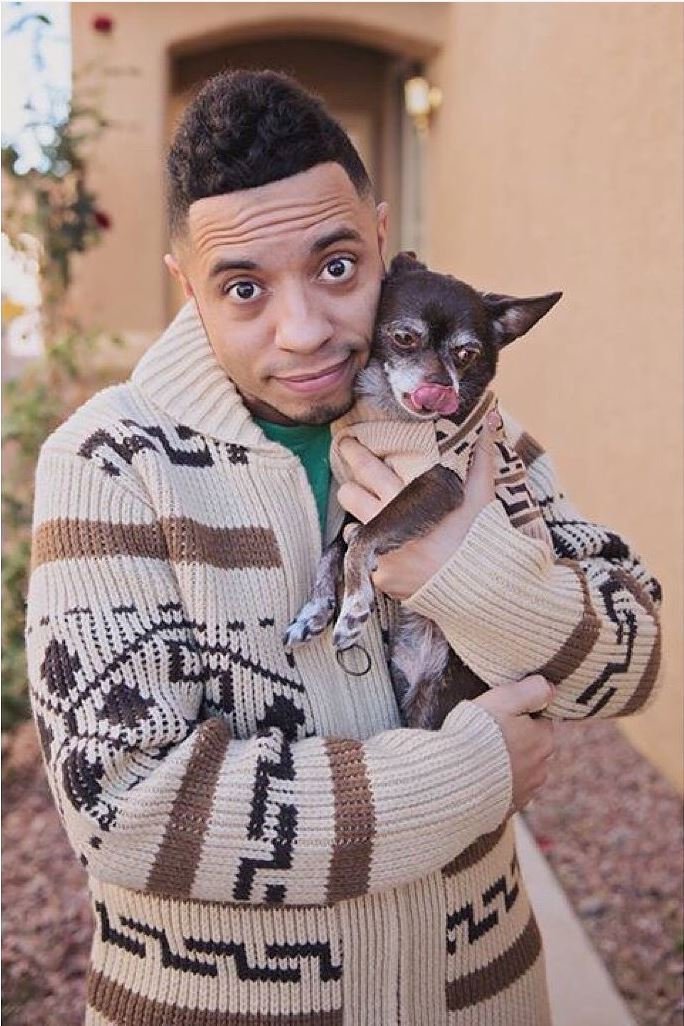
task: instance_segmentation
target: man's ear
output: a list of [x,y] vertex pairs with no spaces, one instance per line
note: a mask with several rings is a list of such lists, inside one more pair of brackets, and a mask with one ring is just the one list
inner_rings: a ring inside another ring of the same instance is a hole
[[376,206],[376,226],[379,252],[384,266],[386,265],[389,227],[389,205],[385,200]]
[[556,304],[562,296],[562,292],[556,292],[540,297],[518,298],[490,293],[480,294],[492,318],[499,348],[503,348],[515,339],[523,335]]
[[191,299],[194,295],[191,285],[187,277],[181,268],[176,258],[173,254],[167,253],[164,257],[164,263],[172,276],[178,281],[182,289],[184,295],[186,299]]

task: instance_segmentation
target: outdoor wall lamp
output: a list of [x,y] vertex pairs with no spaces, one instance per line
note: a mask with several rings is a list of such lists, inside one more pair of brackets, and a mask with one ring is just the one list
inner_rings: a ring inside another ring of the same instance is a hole
[[412,118],[419,135],[425,135],[428,131],[430,116],[442,104],[442,92],[438,87],[430,86],[427,80],[421,76],[414,76],[404,81],[404,96],[406,113]]

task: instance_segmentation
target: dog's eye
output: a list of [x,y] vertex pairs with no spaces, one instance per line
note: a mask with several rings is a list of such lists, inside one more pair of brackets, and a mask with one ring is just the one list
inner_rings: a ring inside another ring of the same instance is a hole
[[456,362],[459,369],[462,369],[469,365],[475,358],[477,354],[473,349],[463,348],[457,351],[455,355]]
[[393,331],[392,338],[397,347],[403,350],[408,350],[416,348],[418,344],[418,339],[414,334],[407,330],[400,330]]

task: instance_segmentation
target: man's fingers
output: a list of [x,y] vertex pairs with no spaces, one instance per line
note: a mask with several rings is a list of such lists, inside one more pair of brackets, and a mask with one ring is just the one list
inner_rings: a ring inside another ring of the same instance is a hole
[[384,506],[404,488],[402,480],[395,472],[363,445],[353,438],[347,437],[340,442],[340,453],[349,470],[354,482],[378,497]]
[[535,674],[509,686],[509,690],[511,701],[511,714],[523,714],[537,712],[544,710],[553,698],[553,686],[541,675]]
[[341,485],[337,493],[337,498],[340,506],[357,520],[365,524],[383,508],[383,502],[364,488],[352,481],[348,481]]
[[494,480],[496,473],[496,452],[494,443],[501,423],[500,415],[492,410],[487,416],[484,430],[481,431],[474,448],[473,461],[468,476],[466,487],[466,495],[472,491],[482,492],[482,499],[493,499],[495,495]]

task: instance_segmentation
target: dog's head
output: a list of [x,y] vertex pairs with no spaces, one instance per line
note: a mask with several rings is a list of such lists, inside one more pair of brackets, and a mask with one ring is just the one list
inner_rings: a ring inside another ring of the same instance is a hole
[[385,407],[395,402],[404,414],[423,419],[457,415],[460,420],[475,404],[495,374],[499,351],[527,331],[554,306],[563,293],[557,292],[540,297],[520,298],[480,292],[451,276],[432,272],[410,252],[402,252],[392,260],[382,288],[369,364],[359,377],[357,393],[370,396]]

